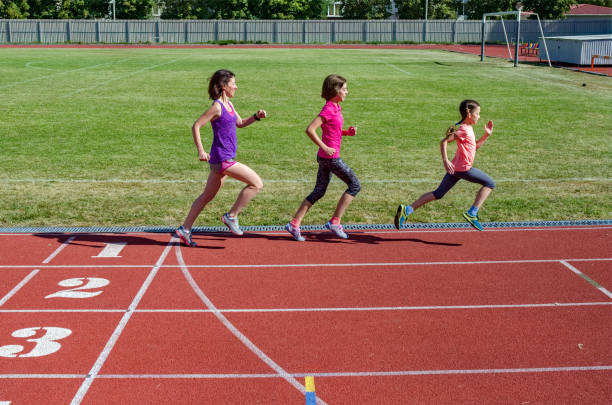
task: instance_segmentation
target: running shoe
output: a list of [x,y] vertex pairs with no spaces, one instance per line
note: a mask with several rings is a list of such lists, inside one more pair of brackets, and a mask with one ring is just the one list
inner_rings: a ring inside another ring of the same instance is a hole
[[329,220],[325,225],[326,228],[334,233],[338,237],[343,239],[347,239],[349,236],[344,231],[342,225],[338,224],[339,225],[332,224]]
[[229,213],[225,213],[222,217],[222,220],[225,225],[229,228],[232,233],[239,236],[243,235],[243,231],[241,230],[239,224],[238,219],[237,217],[233,217],[233,218],[229,216]]
[[394,224],[396,228],[396,229],[400,230],[402,227],[407,218],[407,215],[405,215],[405,210],[406,206],[402,204],[400,204],[397,209],[397,211],[394,220]]
[[179,238],[183,243],[189,247],[194,247],[198,245],[194,242],[193,243],[191,232],[189,232],[182,226],[179,227],[179,228],[175,230],[175,236]]
[[285,225],[285,229],[292,235],[295,240],[300,241],[305,241],[305,239],[301,234],[300,229],[298,226],[297,228],[292,226],[290,222]]
[[484,230],[482,226],[479,222],[479,220],[478,215],[473,216],[468,214],[469,213],[465,212],[464,211],[463,216],[466,220],[468,222],[476,229],[480,231]]

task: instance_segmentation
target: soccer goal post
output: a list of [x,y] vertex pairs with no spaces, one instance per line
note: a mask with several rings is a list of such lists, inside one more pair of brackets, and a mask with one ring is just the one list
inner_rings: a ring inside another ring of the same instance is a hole
[[[546,59],[550,67],[551,65],[549,54],[547,48],[546,41],[538,14],[533,12],[525,12],[521,10],[516,11],[496,12],[483,14],[482,21],[482,33],[481,56],[481,61],[484,61],[485,54],[486,30],[487,17],[500,17],[510,60],[514,61],[514,67],[518,66],[520,42],[520,31],[521,15],[535,15],[537,19],[543,47],[546,54]],[[510,49],[510,42],[507,35],[503,17],[505,16],[515,16],[517,21],[516,26],[516,37],[514,49],[514,56],[513,58]]]

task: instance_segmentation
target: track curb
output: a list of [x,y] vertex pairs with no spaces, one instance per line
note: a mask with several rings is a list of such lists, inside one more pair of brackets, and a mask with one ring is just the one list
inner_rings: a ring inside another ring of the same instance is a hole
[[[129,227],[109,226],[67,227],[57,226],[59,227],[0,227],[0,233],[19,234],[78,233],[171,233],[177,228],[165,226],[133,226]],[[545,227],[592,226],[612,225],[612,219],[597,220],[551,221],[492,222],[482,223],[484,228],[522,228]],[[472,227],[467,223],[411,223],[404,226],[402,230],[465,229]],[[343,224],[344,229],[349,230],[395,230],[393,224]],[[270,226],[244,226],[240,228],[246,232],[284,231],[284,225],[274,225]],[[227,233],[228,229],[224,226],[213,226],[211,227],[196,227],[192,228],[193,233]],[[322,225],[306,225],[301,227],[302,231],[316,231],[327,229]]]

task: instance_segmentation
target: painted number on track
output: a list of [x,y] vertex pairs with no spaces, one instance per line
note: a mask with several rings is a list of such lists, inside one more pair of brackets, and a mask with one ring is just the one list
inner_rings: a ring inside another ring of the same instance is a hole
[[104,249],[97,255],[91,257],[96,258],[121,258],[120,253],[127,243],[128,242],[121,242],[117,243],[105,243]]
[[[17,330],[12,333],[12,337],[26,339],[26,341],[35,344],[32,350],[24,354],[20,354],[27,349],[21,345],[10,345],[0,346],[0,357],[6,357],[10,358],[19,357],[37,357],[46,356],[56,352],[62,347],[57,341],[65,338],[72,334],[71,330],[59,327],[31,327]],[[31,338],[40,334],[38,331],[44,331],[43,335],[37,338]]]
[[82,278],[73,278],[60,281],[58,285],[62,287],[66,287],[67,289],[58,291],[45,297],[46,299],[51,298],[73,298],[78,299],[91,298],[100,295],[104,291],[86,291],[89,290],[97,290],[110,284],[109,280],[102,278],[84,277]]

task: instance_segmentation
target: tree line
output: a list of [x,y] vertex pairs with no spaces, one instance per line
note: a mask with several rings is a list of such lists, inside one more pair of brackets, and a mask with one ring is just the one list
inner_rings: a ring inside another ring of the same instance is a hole
[[[115,19],[153,19],[153,9],[160,9],[161,19],[281,19],[304,20],[327,18],[328,5],[334,0],[114,0]],[[113,18],[111,0],[0,0],[0,19],[106,19]],[[426,4],[428,19],[455,19],[464,12],[468,19],[481,19],[483,13],[514,10],[516,5],[516,0],[469,0],[465,3],[461,0],[394,0],[397,11],[397,17],[401,19],[424,19]],[[342,19],[386,19],[391,15],[390,0],[341,0]],[[558,19],[563,17],[573,4],[581,3],[612,7],[612,0],[522,0],[524,10],[537,12],[541,19]]]

